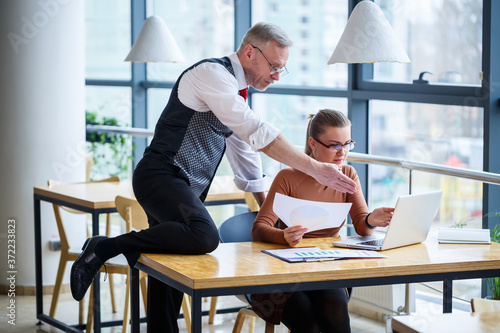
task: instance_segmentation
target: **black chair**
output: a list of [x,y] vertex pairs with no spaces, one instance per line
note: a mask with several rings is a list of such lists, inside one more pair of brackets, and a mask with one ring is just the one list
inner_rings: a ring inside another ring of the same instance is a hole
[[240,242],[245,242],[252,241],[251,231],[253,223],[257,215],[257,212],[244,212],[246,213],[239,214],[232,217],[223,222],[218,229],[220,241],[223,243]]
[[[256,210],[251,212],[247,212],[233,216],[222,223],[218,229],[220,241],[223,243],[240,242],[247,242],[252,241],[251,231],[253,223],[257,215]],[[233,330],[233,332],[241,332],[246,316],[252,316],[249,332],[253,332],[254,320],[255,317],[260,317],[249,307],[240,309],[237,316]],[[237,298],[250,305],[250,295],[235,295]],[[265,332],[270,333],[274,332],[274,325],[266,322]]]

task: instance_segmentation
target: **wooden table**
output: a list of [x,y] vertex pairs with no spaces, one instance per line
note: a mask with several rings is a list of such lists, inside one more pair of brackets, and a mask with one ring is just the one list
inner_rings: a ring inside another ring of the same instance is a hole
[[[425,243],[384,251],[388,258],[378,259],[359,259],[291,264],[262,253],[263,249],[283,248],[283,246],[267,243],[256,242],[220,244],[214,252],[204,255],[142,254],[135,267],[176,288],[192,296],[192,332],[201,332],[201,307],[202,297],[283,291],[323,289],[337,287],[348,287],[438,281],[444,281],[443,312],[451,312],[452,281],[458,279],[482,278],[496,276],[500,276],[500,244],[478,245],[439,244],[434,234]],[[138,279],[132,278],[132,332],[139,332],[139,296]],[[336,238],[324,238],[320,239],[305,239],[299,246],[317,246],[323,249],[332,248],[332,242]],[[138,271],[133,269],[131,273],[137,277]]]
[[405,316],[396,316],[392,318],[392,328],[394,332],[403,333],[418,333],[422,332],[429,333],[456,332],[491,333],[500,332],[500,312],[486,312],[484,313],[453,313],[435,314],[427,313],[424,315],[417,314]]
[[[36,311],[38,319],[68,332],[81,332],[85,325],[70,326],[55,319],[43,313],[43,290],[42,271],[41,216],[40,211],[41,201],[52,203],[76,209],[91,214],[92,218],[92,235],[99,235],[99,214],[116,212],[115,203],[115,197],[119,195],[133,198],[134,196],[130,180],[121,182],[69,183],[59,185],[34,187],[34,216],[35,238],[36,284]],[[208,194],[205,205],[214,205],[244,203],[244,193],[231,186],[217,189],[215,185]],[[94,332],[100,332],[102,326],[100,314],[100,292],[99,279],[94,280]],[[122,325],[120,321],[106,323],[104,326]]]

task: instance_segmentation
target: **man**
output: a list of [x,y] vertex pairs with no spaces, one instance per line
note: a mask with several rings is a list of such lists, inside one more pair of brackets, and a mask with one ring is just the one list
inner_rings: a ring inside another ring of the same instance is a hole
[[[278,161],[312,176],[323,184],[341,191],[352,193],[357,189],[355,183],[330,164],[316,161],[294,147],[274,126],[261,120],[246,104],[246,90],[249,85],[261,91],[279,79],[281,74],[285,72],[291,41],[281,28],[273,24],[259,23],[252,27],[245,36],[237,52],[228,57],[202,60],[182,73],[172,90],[168,103],[158,121],[153,139],[134,172],[133,185],[136,198],[147,213],[150,228],[139,232],[133,232],[113,238],[95,236],[86,241],[82,255],[74,262],[71,272],[71,290],[75,300],[81,300],[93,279],[106,260],[123,252],[132,267],[142,253],[164,253],[203,254],[213,251],[219,244],[217,229],[203,203],[220,161],[225,152],[233,169],[237,188],[247,192],[253,192],[260,205],[264,199],[264,184],[259,151]],[[149,276],[148,287],[148,332],[178,332],[177,322],[182,300],[181,292]]]

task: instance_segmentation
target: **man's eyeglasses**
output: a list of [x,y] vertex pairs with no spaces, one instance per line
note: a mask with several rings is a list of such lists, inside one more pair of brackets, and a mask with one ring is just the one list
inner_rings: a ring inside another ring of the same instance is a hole
[[355,148],[355,142],[351,140],[342,145],[343,144],[335,144],[327,145],[322,142],[319,140],[313,137],[316,141],[333,152],[337,152],[341,150],[342,149],[349,151]]
[[260,51],[260,52],[271,67],[270,75],[280,74],[281,78],[282,77],[288,74],[289,72],[285,66],[281,67],[283,68],[278,68],[272,65],[268,59],[264,54],[260,48],[250,44],[252,47]]

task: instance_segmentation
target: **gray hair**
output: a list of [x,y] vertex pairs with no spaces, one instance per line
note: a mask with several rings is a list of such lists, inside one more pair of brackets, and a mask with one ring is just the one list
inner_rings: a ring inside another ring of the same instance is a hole
[[283,29],[273,23],[259,22],[250,28],[247,32],[243,38],[238,50],[240,53],[246,45],[250,44],[267,45],[271,41],[276,41],[280,46],[285,47],[291,47],[293,43]]

